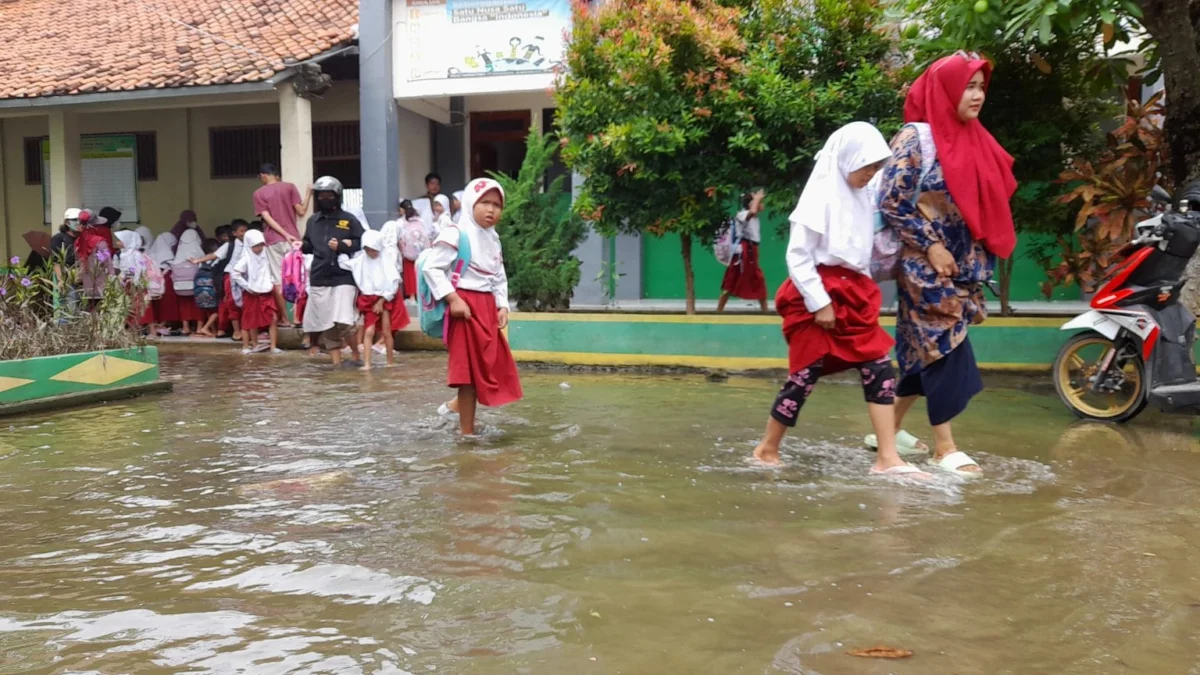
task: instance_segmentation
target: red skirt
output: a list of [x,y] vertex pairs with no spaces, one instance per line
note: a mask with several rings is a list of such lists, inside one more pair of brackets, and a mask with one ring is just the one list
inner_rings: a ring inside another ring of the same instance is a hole
[[158,321],[162,323],[177,323],[181,320],[178,306],[179,298],[174,292],[171,272],[164,273],[164,290],[163,294],[160,298],[153,301],[153,310]]
[[458,289],[457,294],[469,305],[472,315],[469,321],[450,317],[446,339],[448,353],[448,383],[449,387],[475,386],[479,404],[490,407],[501,406],[521,399],[523,395],[516,365],[505,337],[499,327],[495,297],[490,293]]
[[307,292],[300,295],[293,307],[294,325],[298,327],[302,326],[303,322],[303,318],[308,298]]
[[240,321],[241,317],[242,309],[236,305],[233,297],[231,279],[230,275],[225,275],[224,284],[224,292],[218,308],[218,319],[219,329],[223,329],[227,325],[234,321]]
[[268,328],[275,323],[278,317],[278,307],[272,292],[258,294],[245,291],[243,295],[243,304],[241,317],[241,326],[243,330],[256,331]]
[[417,283],[416,266],[414,261],[403,259],[402,272],[402,290],[404,297],[409,298],[415,297],[417,288]]
[[140,304],[144,307],[140,317],[137,322],[139,326],[147,326],[156,323],[154,307],[154,303],[147,298],[142,300]]
[[823,375],[837,372],[858,364],[875,360],[887,355],[895,341],[878,323],[882,297],[878,285],[867,276],[841,266],[818,266],[818,271],[826,291],[831,298],[836,318],[834,330],[826,330],[815,324],[815,316],[805,306],[803,297],[789,277],[780,287],[775,298],[777,312],[783,317],[783,332],[789,346],[789,371],[794,373],[823,360]]
[[178,320],[183,322],[194,321],[198,321],[202,322],[206,320],[206,312],[197,306],[195,302],[194,296],[177,296]]
[[759,265],[758,244],[743,239],[739,258],[727,268],[721,284],[721,290],[741,299],[754,300],[762,300],[767,297],[767,293],[764,276]]
[[[408,325],[410,320],[403,298],[398,293],[392,301],[384,303],[384,309],[389,312],[390,328],[393,332],[402,329]],[[356,302],[357,308],[363,318],[365,329],[382,324],[382,313],[376,313],[372,311],[375,304],[382,297],[371,295],[359,295]]]

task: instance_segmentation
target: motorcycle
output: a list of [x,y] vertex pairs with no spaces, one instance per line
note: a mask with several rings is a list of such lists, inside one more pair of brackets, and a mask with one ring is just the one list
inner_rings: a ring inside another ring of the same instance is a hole
[[1181,192],[1177,200],[1157,185],[1150,196],[1162,212],[1135,224],[1134,237],[1122,250],[1123,258],[1090,302],[1091,309],[1061,326],[1063,331],[1076,331],[1061,348],[1053,364],[1054,387],[1065,406],[1080,418],[1121,423],[1134,419],[1148,404],[1168,413],[1200,414],[1200,387],[1193,352],[1197,319],[1178,299],[1185,282],[1185,267],[1200,245],[1200,183],[1194,183]]

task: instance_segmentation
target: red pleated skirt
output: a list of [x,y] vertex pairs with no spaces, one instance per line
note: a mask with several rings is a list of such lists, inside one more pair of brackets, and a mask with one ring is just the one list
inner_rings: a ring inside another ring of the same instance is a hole
[[278,307],[272,292],[260,294],[244,291],[243,296],[243,302],[241,318],[241,326],[242,330],[256,331],[268,328],[275,323],[278,318]]
[[409,298],[415,297],[417,288],[417,280],[416,265],[414,261],[403,259],[402,272],[402,290],[404,297]]
[[298,327],[302,326],[303,322],[303,318],[308,299],[308,295],[306,291],[300,295],[293,307],[294,325]]
[[178,307],[179,299],[175,292],[173,287],[172,276],[170,272],[164,273],[164,290],[163,294],[160,298],[153,301],[153,307],[156,318],[161,323],[177,323],[181,320]]
[[826,291],[831,298],[836,317],[836,327],[832,330],[823,329],[815,323],[815,316],[806,307],[802,296],[789,277],[781,286],[775,298],[777,312],[783,317],[783,332],[789,347],[789,371],[794,373],[823,360],[823,374],[831,374],[861,363],[875,360],[888,354],[895,341],[878,323],[882,297],[878,285],[869,277],[841,266],[819,266],[818,271]]
[[191,321],[205,321],[207,317],[207,313],[196,305],[194,296],[177,296],[178,320],[186,322]]
[[[398,293],[391,302],[385,302],[384,308],[389,312],[390,329],[394,332],[402,329],[410,323],[410,318],[402,297]],[[356,301],[357,308],[363,318],[365,329],[382,324],[382,313],[375,313],[372,309],[381,296],[367,295],[359,295]]]
[[218,308],[218,317],[219,329],[222,329],[233,321],[240,321],[242,310],[236,303],[233,298],[231,277],[226,274],[223,285],[224,292]]
[[496,407],[517,401],[523,396],[516,365],[506,339],[500,330],[495,299],[491,293],[458,289],[457,294],[469,305],[472,315],[469,321],[450,317],[446,339],[448,354],[448,383],[450,387],[472,386],[476,388],[478,402],[484,406]]
[[767,298],[767,292],[764,276],[758,262],[759,244],[744,240],[741,243],[741,253],[739,259],[727,268],[721,284],[721,290],[741,299],[754,300],[761,300]]

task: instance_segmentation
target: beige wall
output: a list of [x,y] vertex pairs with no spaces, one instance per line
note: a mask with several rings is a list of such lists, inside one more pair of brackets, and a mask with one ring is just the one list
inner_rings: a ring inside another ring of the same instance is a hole
[[[140,181],[138,187],[139,224],[147,225],[155,234],[168,230],[176,221],[181,211],[190,208],[197,212],[200,223],[210,235],[215,227],[238,217],[250,220],[253,215],[252,193],[259,187],[258,179],[211,179],[208,129],[212,127],[278,124],[279,108],[272,104],[231,105],[118,112],[81,112],[80,133],[155,132],[158,152],[158,179],[153,181]],[[28,230],[42,227],[43,213],[41,185],[24,185],[23,138],[48,135],[47,116],[3,118],[3,132],[0,136],[0,159],[3,163],[0,181],[3,187],[0,215],[0,248],[5,249],[4,260],[13,255],[25,256],[28,252],[21,235]],[[312,102],[313,122],[358,120],[358,88],[356,82],[337,82],[325,98]]]

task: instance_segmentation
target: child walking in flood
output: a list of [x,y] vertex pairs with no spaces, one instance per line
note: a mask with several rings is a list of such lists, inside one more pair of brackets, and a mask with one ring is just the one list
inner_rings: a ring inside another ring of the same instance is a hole
[[362,237],[362,249],[352,257],[343,254],[338,257],[339,267],[352,272],[359,294],[356,304],[362,319],[357,338],[363,349],[363,370],[371,370],[372,347],[377,329],[383,336],[383,342],[386,349],[386,365],[394,366],[393,331],[401,329],[409,324],[409,317],[400,291],[401,275],[394,262],[384,254],[384,238],[380,231],[365,230]]
[[[448,352],[448,385],[458,390],[457,398],[442,405],[442,411],[459,414],[461,434],[475,435],[476,404],[495,407],[518,401],[523,395],[516,366],[503,331],[508,322],[508,286],[499,236],[494,229],[503,212],[505,195],[500,185],[492,179],[476,179],[467,184],[462,200],[462,214],[458,225],[442,229],[425,258],[423,273],[435,299],[447,301],[450,315],[445,335]],[[458,279],[453,279],[452,269],[460,256],[460,235],[465,235],[469,248],[469,262]]]
[[786,257],[789,276],[776,293],[776,310],[783,318],[783,332],[789,346],[789,376],[771,408],[764,437],[753,453],[756,460],[768,465],[779,465],[779,444],[788,429],[795,426],[799,413],[820,377],[853,368],[860,374],[870,419],[879,441],[878,453],[870,474],[922,478],[930,476],[901,460],[896,449],[893,410],[896,378],[889,354],[894,341],[880,326],[881,292],[869,275],[874,236],[875,204],[867,185],[892,154],[880,131],[865,122],[854,122],[833,133],[818,156],[814,170],[793,213]]
[[[243,289],[241,321],[243,348],[243,354],[266,351],[277,354],[282,352],[277,347],[277,331],[278,309],[274,296],[274,283],[263,233],[257,230],[249,230],[243,238],[244,247],[243,254],[230,273],[233,283]],[[256,344],[259,332],[264,329],[268,330],[270,339],[269,346]]]

